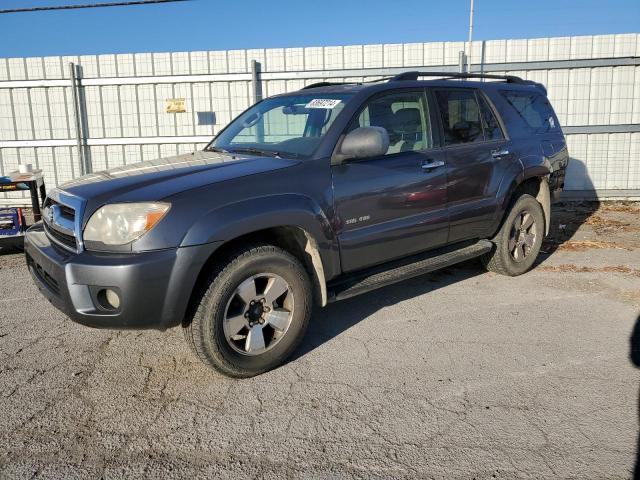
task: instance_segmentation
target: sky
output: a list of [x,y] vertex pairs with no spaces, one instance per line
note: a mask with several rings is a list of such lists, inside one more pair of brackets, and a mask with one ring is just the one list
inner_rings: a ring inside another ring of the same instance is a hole
[[[9,57],[232,49],[442,41],[466,40],[468,31],[469,0],[366,0],[281,0],[193,0],[181,3],[29,13],[0,14],[0,57]],[[474,39],[478,40],[640,32],[640,0],[475,0]],[[1,0],[0,9],[36,6],[93,3],[107,0]]]

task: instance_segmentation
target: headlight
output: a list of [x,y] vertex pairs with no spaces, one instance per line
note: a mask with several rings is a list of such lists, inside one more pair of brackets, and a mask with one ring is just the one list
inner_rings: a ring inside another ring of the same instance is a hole
[[85,228],[83,237],[85,241],[91,241],[100,242],[106,245],[125,245],[139,238],[154,227],[163,217],[170,208],[170,204],[158,202],[143,203],[127,203],[106,205],[97,210],[90,218]]

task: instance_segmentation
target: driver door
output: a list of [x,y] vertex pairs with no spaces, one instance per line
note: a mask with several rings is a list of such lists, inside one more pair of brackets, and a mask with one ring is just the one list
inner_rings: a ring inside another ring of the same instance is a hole
[[359,127],[374,126],[386,128],[391,142],[386,154],[376,157],[348,161],[332,167],[332,176],[342,268],[346,273],[440,246],[447,242],[448,230],[448,217],[446,203],[446,167],[442,150],[433,147],[432,126],[433,122],[424,89],[385,92],[368,100],[346,130],[345,134]]

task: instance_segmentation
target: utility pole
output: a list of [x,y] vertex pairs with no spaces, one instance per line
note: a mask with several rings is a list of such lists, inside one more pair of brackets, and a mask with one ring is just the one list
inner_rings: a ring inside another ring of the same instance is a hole
[[473,28],[474,6],[474,0],[470,0],[469,28],[468,36],[467,61],[467,72],[470,73],[471,69],[471,58],[472,54],[471,53],[473,33]]

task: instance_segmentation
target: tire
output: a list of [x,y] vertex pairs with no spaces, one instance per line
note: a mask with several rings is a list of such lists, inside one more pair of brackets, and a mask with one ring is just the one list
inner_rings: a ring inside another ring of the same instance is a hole
[[284,250],[271,245],[255,245],[241,248],[233,252],[212,271],[195,300],[191,315],[183,324],[183,331],[187,342],[202,362],[228,376],[240,378],[250,377],[263,373],[280,365],[294,352],[304,336],[310,320],[312,305],[312,287],[307,272],[299,260]]
[[524,194],[514,203],[500,229],[493,240],[495,246],[493,250],[481,257],[483,263],[486,269],[503,275],[512,276],[521,275],[530,269],[538,256],[542,243],[545,231],[545,219],[542,207],[534,197],[528,194]]

